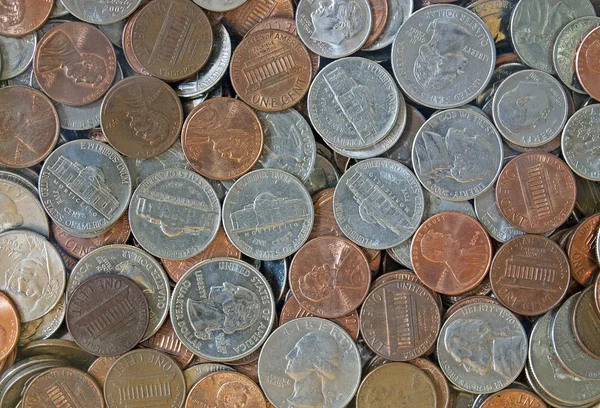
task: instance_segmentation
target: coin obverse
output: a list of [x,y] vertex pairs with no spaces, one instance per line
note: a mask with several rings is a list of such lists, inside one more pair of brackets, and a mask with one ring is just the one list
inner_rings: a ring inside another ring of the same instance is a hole
[[600,124],[600,104],[594,104],[585,107],[574,113],[569,120],[564,128],[562,138],[562,152],[566,162],[573,171],[579,176],[592,181],[600,181],[600,151],[597,146],[600,141],[597,132],[598,125]]

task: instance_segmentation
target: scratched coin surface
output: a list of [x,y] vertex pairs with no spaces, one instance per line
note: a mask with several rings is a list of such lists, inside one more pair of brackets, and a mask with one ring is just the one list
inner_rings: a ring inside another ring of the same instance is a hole
[[566,162],[573,171],[579,176],[592,181],[600,181],[600,149],[598,146],[600,142],[600,132],[596,129],[600,123],[600,104],[594,104],[582,108],[573,114],[564,128],[562,135],[562,152]]
[[376,158],[362,161],[352,167],[342,176],[334,194],[334,212],[335,218],[344,235],[362,247],[373,249],[387,249],[398,245],[407,240],[417,229],[424,213],[424,202],[423,193],[416,177],[407,167],[391,159]]
[[541,398],[531,391],[524,389],[507,389],[498,392],[492,395],[481,404],[481,408],[504,408],[508,407],[517,408],[546,408],[547,406]]
[[582,285],[587,286],[591,285],[598,273],[600,269],[599,257],[597,255],[597,241],[598,231],[600,224],[600,212],[591,216],[584,218],[575,229],[567,244],[567,252],[571,269],[571,274],[574,279]]
[[105,0],[101,1],[81,0],[60,0],[68,11],[74,16],[81,20],[91,24],[105,25],[115,23],[128,17],[142,2],[142,0],[125,0],[115,3]]
[[0,233],[12,230],[27,230],[39,233],[45,237],[50,237],[48,219],[46,214],[37,197],[25,188],[17,184],[7,180],[0,180]]
[[269,335],[275,319],[275,304],[272,291],[267,281],[255,268],[244,262],[233,258],[214,258],[202,262],[189,270],[178,282],[174,290],[171,306],[171,317],[176,334],[183,344],[195,354],[210,361],[222,362],[238,360],[251,354],[258,349]]
[[0,35],[11,37],[22,37],[33,32],[43,25],[49,17],[53,7],[54,0],[19,0],[17,1],[9,1],[0,5]]
[[582,40],[578,48],[576,60],[576,68],[577,76],[582,87],[585,91],[596,100],[600,98],[600,87],[597,80],[598,70],[598,57],[599,53],[598,46],[598,42],[600,38],[600,30],[597,28],[593,28]]
[[266,396],[275,407],[308,407],[317,406],[333,408],[343,408],[349,403],[359,386],[361,373],[360,356],[356,345],[352,339],[341,327],[327,320],[315,317],[305,317],[288,322],[275,330],[263,346],[258,362],[259,382]]
[[190,391],[186,400],[185,407],[190,408],[217,407],[267,408],[265,398],[259,386],[247,376],[236,372],[221,371],[212,373],[198,381]]
[[257,0],[253,1],[246,1],[243,5],[225,13],[222,20],[229,30],[237,36],[241,38],[245,36],[255,25],[271,17],[278,17],[292,19],[294,18],[294,2],[291,0]]

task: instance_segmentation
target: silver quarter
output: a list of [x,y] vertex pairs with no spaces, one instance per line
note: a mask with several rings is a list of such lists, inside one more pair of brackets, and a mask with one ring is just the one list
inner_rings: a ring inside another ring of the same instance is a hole
[[387,151],[382,154],[382,157],[390,158],[399,162],[412,169],[412,147],[417,134],[419,130],[426,120],[424,116],[415,108],[410,105],[406,105],[407,111],[407,121],[403,132],[398,142]]
[[388,17],[383,31],[379,37],[371,46],[361,49],[365,51],[374,51],[379,50],[391,44],[394,40],[402,24],[413,13],[413,0],[388,0]]
[[46,339],[53,335],[59,328],[63,322],[65,316],[66,308],[65,297],[63,295],[55,306],[46,314],[40,318],[26,323],[22,323],[18,344],[21,346],[33,341]]
[[583,108],[574,113],[564,128],[562,138],[562,152],[566,162],[573,171],[579,176],[592,181],[600,181],[600,104],[594,104]]
[[121,20],[110,24],[100,25],[97,26],[106,36],[114,45],[120,48],[123,48],[122,40],[124,27],[125,27],[126,20]]
[[[38,198],[39,194],[37,187],[26,178],[16,173],[9,171],[0,170],[0,180],[4,180],[9,181],[15,183],[24,188],[31,193]],[[4,207],[1,204],[0,207]]]
[[379,158],[362,161],[351,167],[342,177],[335,190],[333,199],[334,215],[337,223],[345,236],[364,248],[375,249],[387,249],[398,245],[410,238],[418,227],[422,219],[424,211],[424,199],[422,190],[416,177],[407,167],[390,159]]
[[1,62],[0,73],[0,80],[7,80],[13,78],[26,71],[31,64],[37,42],[37,35],[35,32],[23,37],[10,37],[0,36],[0,58]]
[[526,234],[524,232],[512,226],[500,212],[496,199],[494,186],[493,186],[474,199],[474,205],[477,216],[476,218],[480,221],[482,225],[492,238],[501,243],[504,243],[518,236]]
[[309,237],[313,224],[314,212],[311,196],[299,180],[285,171],[273,169],[262,169],[250,172],[242,177],[231,187],[223,203],[223,224],[226,234],[234,245],[244,254],[258,260],[272,260],[281,259],[296,252]]
[[239,7],[246,3],[247,0],[194,0],[194,3],[207,10],[218,12],[223,12],[231,10]]
[[348,404],[358,389],[361,376],[361,362],[358,349],[351,337],[340,327],[334,323],[324,319],[313,317],[304,317],[288,322],[276,329],[263,346],[258,362],[258,373],[260,384],[269,401],[276,407],[314,407],[343,408]]
[[66,9],[74,16],[83,21],[88,23],[101,25],[106,24],[111,24],[124,19],[134,12],[137,7],[142,3],[142,0],[123,0],[116,4],[106,0],[101,1],[87,0],[61,0]]
[[595,182],[576,176],[576,186],[577,190],[576,205],[577,210],[585,216],[590,216],[600,211],[600,182]]
[[309,90],[307,99],[309,116],[314,127],[328,144],[345,149],[364,149],[384,139],[396,122],[399,110],[399,92],[391,75],[377,63],[364,58],[350,57],[335,61],[324,68],[317,74]]
[[146,251],[159,258],[173,260],[185,259],[196,255],[206,248],[215,237],[219,227],[221,214],[219,200],[213,188],[203,177],[192,171],[181,169],[166,169],[157,172],[144,180],[134,192],[129,209],[129,220],[132,232],[137,241]]
[[302,0],[297,4],[296,17],[296,24],[299,37],[308,49],[321,56],[328,58],[339,58],[347,56],[359,50],[366,41],[370,33],[372,25],[372,13],[371,8],[367,0]]
[[0,233],[12,230],[30,230],[46,237],[50,237],[50,229],[48,219],[38,198],[28,188],[7,179],[0,178]]
[[320,154],[316,154],[315,164],[313,169],[306,181],[303,182],[309,193],[312,195],[326,188],[332,188],[336,186],[339,180],[339,175],[334,165],[328,160]]
[[253,267],[242,261],[230,258],[214,258],[200,263],[190,269],[178,282],[174,290],[170,313],[176,335],[185,346],[197,355],[211,361],[222,362],[238,360],[251,354],[261,346],[268,336],[274,323],[276,314],[274,298],[269,285],[265,278]]
[[494,126],[485,116],[463,109],[452,109],[435,114],[421,127],[413,144],[412,160],[415,173],[425,188],[439,197],[452,201],[463,201],[471,199],[482,193],[493,185],[502,167],[503,158],[502,141]]
[[444,109],[458,107],[471,101],[486,87],[494,69],[496,53],[493,39],[485,23],[474,13],[458,6],[445,4],[427,7],[412,14],[401,27],[392,46],[391,64],[396,78],[404,93],[411,99],[423,105],[436,109]]

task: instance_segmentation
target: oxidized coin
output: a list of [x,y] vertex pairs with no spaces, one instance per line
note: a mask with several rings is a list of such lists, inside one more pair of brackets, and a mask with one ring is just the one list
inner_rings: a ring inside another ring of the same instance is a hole
[[572,115],[564,128],[562,135],[562,151],[564,159],[571,169],[579,176],[592,181],[600,181],[600,146],[599,148],[600,135],[598,128],[600,124],[600,104],[593,104],[580,109]]
[[422,190],[416,177],[407,167],[390,159],[376,158],[359,162],[344,173],[334,193],[334,212],[337,223],[347,237],[362,247],[373,249],[386,249],[396,246],[405,241],[416,231],[422,218],[424,210],[424,200]]
[[336,318],[346,315],[359,307],[367,295],[369,290],[371,275],[368,261],[362,250],[353,243],[342,237],[324,236],[313,239],[303,246],[295,255],[290,267],[290,287],[294,296],[302,307],[315,316],[327,318]]
[[21,322],[23,323],[35,320],[47,314],[60,300],[65,287],[66,279],[65,270],[60,256],[54,247],[42,236],[36,233],[23,230],[8,231],[0,235],[0,288],[12,301],[19,312]]
[[212,28],[208,19],[200,7],[188,0],[156,0],[144,6],[136,16],[131,26],[131,51],[142,67],[151,75],[166,81],[177,81],[190,77],[201,69],[209,58],[212,47],[213,37]]
[[[400,108],[399,100],[400,96],[392,77],[385,69],[375,62],[364,58],[351,57],[332,62],[321,70],[314,79],[308,94],[308,113],[314,127],[327,143],[340,148],[349,149],[363,149],[371,146],[384,139],[395,124]],[[343,3],[333,3],[338,7]]]
[[141,343],[141,346],[151,348],[159,351],[175,360],[182,369],[186,368],[194,358],[194,354],[178,339],[173,328],[171,321],[168,318],[153,336]]
[[528,316],[541,315],[556,306],[563,298],[569,286],[570,280],[569,263],[565,254],[560,246],[550,239],[537,235],[526,235],[517,237],[502,245],[494,257],[490,270],[490,279],[493,291],[498,300],[505,306],[517,314]]
[[166,169],[155,173],[143,181],[133,194],[129,210],[129,216],[132,232],[138,243],[151,254],[160,258],[180,260],[196,255],[205,249],[215,237],[220,224],[220,202],[211,185],[202,177],[194,172],[183,169]]
[[268,18],[277,17],[292,19],[294,18],[294,2],[291,0],[254,0],[252,1],[247,1],[241,6],[226,13],[225,14],[222,21],[236,36],[243,37],[257,24]]
[[339,174],[334,165],[330,161],[320,154],[316,155],[315,165],[307,180],[303,182],[310,194],[314,194],[324,189],[335,187],[339,180]]
[[207,100],[196,107],[188,116],[183,126],[182,135],[183,150],[187,159],[197,172],[206,177],[217,180],[231,180],[241,176],[253,168],[261,154],[263,146],[263,129],[257,116],[252,109],[243,102],[232,98],[217,97]]
[[525,232],[534,234],[545,233],[553,230],[565,222],[570,215],[575,205],[576,189],[575,179],[569,168],[563,161],[551,154],[545,153],[524,153],[511,160],[504,168],[499,176],[496,188],[496,200],[502,214],[511,225]]
[[[0,360],[5,360],[15,348],[20,335],[21,325],[18,310],[8,296],[1,292],[0,293]],[[3,240],[0,236],[0,242]]]
[[490,266],[492,257],[492,250],[491,241],[481,224],[471,217],[457,212],[443,212],[428,219],[420,226],[413,238],[411,249],[411,260],[415,272],[427,287],[443,294],[454,295],[464,293],[476,287],[483,281]]
[[434,115],[421,127],[414,141],[412,152],[412,163],[416,175],[426,189],[441,198],[452,201],[465,201],[475,197],[492,186],[502,168],[503,158],[502,142],[493,124],[484,116],[465,109],[454,109],[444,111]]
[[598,65],[598,59],[600,55],[600,51],[598,47],[600,39],[600,28],[595,28],[587,34],[581,42],[577,51],[576,64],[576,68],[577,76],[583,89],[593,98],[597,100],[600,99],[600,88],[598,80],[598,76],[600,69]]
[[294,35],[278,30],[268,29],[249,34],[242,40],[233,53],[230,68],[230,76],[232,84],[238,95],[241,99],[255,109],[268,112],[275,112],[284,110],[292,107],[300,101],[308,91],[312,76],[312,70],[310,58],[308,52],[300,40]]
[[360,356],[356,345],[352,339],[341,327],[327,320],[314,317],[305,317],[288,322],[274,331],[263,346],[258,362],[259,378],[260,384],[269,401],[276,407],[316,407],[343,408],[349,403],[359,386],[361,369]]
[[120,275],[100,275],[89,278],[80,284],[72,293],[68,301],[66,315],[67,326],[73,338],[81,348],[95,355],[102,356],[110,356],[124,353],[136,346],[144,337],[149,321],[149,312],[148,303],[142,291],[133,280]]
[[58,116],[54,105],[42,92],[27,86],[16,85],[0,89],[0,139],[2,143],[0,150],[0,165],[16,168],[30,167],[42,161],[53,149],[57,142],[60,128]]
[[222,408],[230,407],[253,408],[266,408],[266,402],[260,387],[248,377],[237,372],[219,371],[208,375],[197,382],[190,391],[186,399],[185,408],[196,408],[211,407]]
[[179,281],[174,290],[171,305],[171,318],[176,334],[183,344],[195,354],[211,361],[236,361],[251,354],[260,347],[269,334],[275,320],[275,303],[271,289],[267,281],[256,269],[242,261],[230,258],[215,258],[201,262],[187,272]]
[[309,240],[322,236],[333,236],[344,237],[343,233],[336,222],[333,210],[333,201],[334,191],[333,187],[328,189],[322,190],[313,195],[314,217],[314,221]]
[[103,388],[107,373],[115,362],[122,356],[120,354],[115,356],[103,356],[96,359],[90,366],[87,371],[96,381]]
[[48,370],[34,377],[25,389],[23,396],[23,408],[53,407],[61,406],[70,407],[104,408],[104,402],[101,389],[90,375],[78,369],[67,367],[56,367]]
[[468,103],[484,90],[493,73],[496,55],[494,41],[486,25],[476,14],[461,7],[453,5],[432,5],[411,15],[402,25],[392,47],[391,61],[393,70],[400,87],[409,98],[423,105],[438,109],[454,108]]
[[479,408],[505,408],[509,407],[514,408],[547,408],[547,406],[543,400],[534,393],[525,389],[507,389],[498,392],[486,398]]
[[441,321],[440,310],[432,293],[421,284],[407,280],[393,280],[380,284],[370,293],[361,309],[360,322],[362,335],[367,345],[377,354],[389,360],[396,361],[408,361],[425,354],[435,343],[440,327]]
[[117,360],[107,374],[104,386],[104,395],[108,408],[150,407],[173,408],[182,408],[185,400],[186,390],[185,380],[182,371],[172,359],[159,351],[148,349],[139,349],[127,353]]
[[76,0],[55,0],[62,2],[67,10],[74,16],[81,20],[91,24],[105,25],[115,23],[124,19],[134,12],[137,7],[142,3],[142,0],[124,0],[114,3],[110,1]]
[[299,180],[285,171],[273,169],[260,169],[252,172],[242,177],[232,186],[223,203],[223,226],[231,242],[243,253],[257,260],[272,260],[281,259],[296,252],[308,238],[313,224],[314,210],[310,196]]
[[100,30],[88,24],[77,22],[70,22],[56,26],[46,33],[40,41],[36,49],[33,64],[35,75],[40,87],[49,97],[58,102],[66,105],[79,106],[91,103],[101,98],[108,90],[112,84],[117,70],[116,56],[112,44]]
[[581,293],[571,314],[571,324],[575,338],[579,346],[587,353],[596,359],[600,359],[600,317],[596,311],[593,288],[589,287]]
[[501,134],[510,142],[523,147],[537,147],[547,144],[559,135],[569,116],[567,95],[560,82],[550,75],[544,72],[533,70],[522,70],[511,75],[502,82],[497,89],[493,98],[493,119]]
[[37,197],[23,187],[15,183],[5,180],[0,180],[0,233],[12,230],[28,230],[39,233],[45,237],[49,237],[49,224],[46,214]]
[[504,388],[515,380],[521,372],[527,359],[527,336],[523,327],[513,313],[501,306],[492,304],[478,303],[464,306],[446,320],[441,330],[437,343],[437,356],[441,368],[449,380],[460,389],[474,393],[491,393],[496,392]]
[[59,302],[46,314],[38,319],[25,323],[21,324],[19,339],[18,344],[22,346],[33,341],[46,339],[53,335],[59,328],[62,324],[65,316],[66,310],[65,296],[61,296]]
[[154,157],[168,150],[178,138],[183,121],[183,110],[178,97],[171,87],[156,78],[141,76],[133,76],[118,82],[106,95],[102,104],[101,125],[105,136],[111,145],[122,154],[137,159],[142,159]]
[[477,218],[492,238],[501,243],[504,243],[516,237],[526,233],[514,227],[509,223],[501,213],[496,200],[495,186],[493,186],[474,199],[474,206]]
[[598,232],[600,225],[600,212],[582,220],[576,228],[567,245],[567,252],[571,269],[571,274],[573,278],[583,286],[590,286],[600,270],[599,259],[596,255],[597,241]]
[[4,37],[0,34],[0,81],[6,80],[17,77],[22,73],[26,72],[32,61],[37,42],[37,35],[35,32],[23,37]]
[[0,5],[0,36],[22,37],[33,32],[42,26],[50,16],[54,2],[53,0],[16,0],[4,2]]

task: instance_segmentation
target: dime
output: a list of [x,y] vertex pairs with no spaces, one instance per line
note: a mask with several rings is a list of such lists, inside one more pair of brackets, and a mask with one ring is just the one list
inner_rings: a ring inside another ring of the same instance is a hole
[[314,167],[307,180],[303,182],[304,185],[310,194],[314,194],[324,189],[330,188],[334,188],[337,184],[339,180],[339,175],[334,165],[327,159],[320,154],[317,153]]
[[402,24],[392,48],[391,62],[394,73],[401,88],[409,98],[423,105],[438,109],[456,108],[472,100],[485,88],[493,73],[496,55],[493,38],[485,24],[476,14],[456,5],[436,5],[420,10],[413,14]]
[[115,23],[124,19],[134,12],[142,2],[142,0],[129,0],[119,1],[117,5],[109,1],[100,1],[100,2],[89,0],[60,0],[68,11],[74,16],[81,20],[91,24],[105,25]]
[[55,27],[46,33],[39,43],[36,49],[33,64],[35,75],[40,87],[51,99],[66,105],[79,106],[91,103],[101,98],[108,90],[113,82],[117,69],[116,57],[112,44],[100,30],[88,24],[77,22],[69,22]]
[[54,0],[18,0],[13,2],[7,2],[0,7],[0,36],[17,37],[22,37],[33,32],[43,25],[49,17],[54,3]]
[[526,153],[516,157],[505,166],[500,175],[496,187],[496,200],[502,214],[510,224],[519,229],[528,233],[545,233],[553,230],[567,220],[575,205],[576,188],[574,176],[567,165],[562,161],[551,154],[545,153]]
[[178,81],[189,77],[197,72],[204,66],[208,59],[212,48],[213,38],[212,28],[208,19],[200,7],[188,0],[156,0],[144,6],[136,16],[131,25],[131,51],[143,69],[153,76],[166,81]]
[[37,197],[32,194],[25,188],[17,184],[7,180],[0,180],[0,233],[13,230],[29,230],[37,233],[45,237],[49,237],[49,224],[46,214]]
[[493,291],[497,299],[505,306],[517,314],[528,316],[541,315],[556,306],[563,298],[569,286],[570,280],[569,263],[566,256],[561,247],[548,238],[536,235],[526,235],[517,237],[502,245],[494,257],[490,270],[490,279]]
[[236,361],[251,354],[260,347],[269,334],[275,320],[275,305],[272,292],[267,281],[256,269],[242,261],[230,258],[215,258],[201,262],[187,272],[179,281],[174,289],[171,307],[171,316],[175,333],[182,343],[195,354],[211,361]]
[[577,300],[571,314],[571,326],[573,330],[574,336],[577,343],[585,352],[596,359],[600,359],[600,336],[597,335],[600,328],[600,317],[595,309],[594,291],[592,287],[589,287],[583,291]]
[[574,113],[569,120],[564,128],[562,135],[562,152],[566,162],[569,166],[578,176],[594,181],[600,181],[600,150],[596,147],[598,136],[596,129],[600,121],[600,104],[594,104],[585,107]]
[[168,318],[153,336],[141,343],[141,346],[151,348],[159,351],[169,356],[178,363],[179,367],[183,369],[189,365],[193,359],[195,355],[177,338],[171,322]]
[[256,0],[252,1],[247,1],[241,6],[226,13],[225,14],[222,21],[232,33],[239,37],[243,37],[257,24],[268,18],[277,17],[292,19],[294,18],[294,3],[289,0]]
[[20,335],[21,325],[19,316],[19,312],[9,297],[3,293],[0,292],[0,333],[2,334],[0,338],[0,360],[5,360],[15,348]]
[[209,375],[216,372],[227,371],[234,371],[234,369],[226,365],[217,363],[204,363],[196,365],[187,368],[183,373],[185,378],[186,384],[186,388],[188,393],[197,382]]
[[416,230],[422,218],[424,210],[424,200],[421,188],[415,176],[406,166],[389,159],[378,158],[362,161],[349,169],[342,177],[334,193],[334,212],[337,223],[346,236],[362,247],[373,249],[384,249],[393,247],[407,240]]
[[142,159],[154,157],[168,150],[178,138],[183,121],[183,110],[176,93],[164,82],[152,77],[137,76],[124,79],[111,88],[104,98],[102,105],[101,120],[102,129],[106,138],[113,147],[122,154],[137,159]]
[[474,205],[477,218],[492,238],[499,242],[504,243],[516,237],[526,233],[512,226],[501,213],[496,200],[495,186],[493,186],[474,199]]
[[246,0],[194,0],[194,2],[203,8],[207,10],[218,12],[222,12],[231,10],[239,7],[246,3]]
[[[0,35],[0,82],[6,81],[6,85],[19,85],[28,79],[33,77],[33,72],[31,65],[37,41],[37,37],[36,32],[24,37],[5,37]],[[29,83],[24,84],[29,85]]]
[[21,326],[18,344],[21,346],[33,341],[46,339],[54,334],[62,324],[66,313],[66,308],[65,297],[61,296],[59,302],[46,314],[38,319],[22,324]]
[[183,150],[187,159],[197,172],[206,177],[218,180],[231,180],[241,176],[253,168],[261,154],[263,143],[263,129],[257,116],[251,108],[243,102],[230,98],[219,97],[210,99],[197,106],[188,116],[183,126],[182,135]]
[[185,405],[186,408],[217,407],[231,407],[258,408],[266,408],[266,402],[262,392],[259,386],[249,378],[236,372],[221,371],[212,373],[198,381],[192,388],[187,397]]
[[598,230],[600,226],[600,212],[582,220],[575,230],[567,245],[567,252],[571,269],[571,274],[576,281],[585,286],[590,286],[600,270],[600,266],[596,253]]
[[527,336],[519,320],[508,310],[501,306],[490,304],[478,303],[464,306],[446,320],[441,330],[437,345],[438,360],[442,370],[449,380],[458,388],[473,393],[491,393],[499,391],[514,381],[521,372],[527,358]]
[[186,391],[185,379],[181,370],[171,358],[158,351],[147,349],[138,349],[125,354],[115,362],[107,374],[104,386],[104,395],[108,408],[127,408],[132,406],[149,407],[153,405],[163,408],[179,408],[183,407]]
[[312,229],[314,212],[310,196],[300,181],[288,173],[281,170],[271,169],[262,169],[251,172],[239,179],[231,188],[223,203],[223,226],[230,240],[242,253],[259,260],[270,260],[281,259],[297,251],[307,239]]
[[270,402],[276,407],[291,406],[325,406],[329,408],[341,408],[346,406],[355,394],[360,382],[360,357],[357,347],[352,339],[341,327],[329,321],[314,317],[305,317],[288,322],[274,331],[263,347],[258,363],[260,385]]
[[496,393],[487,398],[480,406],[480,408],[504,408],[508,407],[517,408],[546,408],[547,406],[541,398],[531,391],[524,389],[506,389]]
[[105,382],[106,376],[108,372],[112,366],[122,355],[118,355],[116,356],[104,356],[100,357],[93,362],[89,367],[88,372],[96,381],[99,385],[103,388]]
[[363,149],[371,146],[384,139],[395,124],[400,110],[399,92],[390,74],[377,63],[364,58],[350,57],[335,61],[324,68],[315,77],[308,94],[308,113],[314,127],[327,143],[343,149]]

